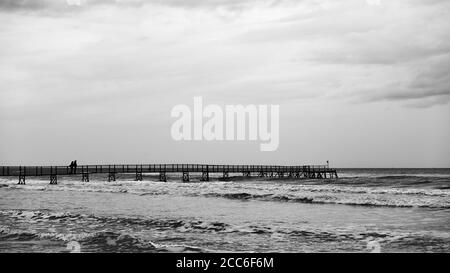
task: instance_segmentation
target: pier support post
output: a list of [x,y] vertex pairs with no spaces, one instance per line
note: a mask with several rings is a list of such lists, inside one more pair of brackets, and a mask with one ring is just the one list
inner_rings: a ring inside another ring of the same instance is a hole
[[182,181],[185,182],[189,182],[189,172],[183,172]]
[[142,181],[143,179],[143,177],[142,172],[136,172],[136,176],[135,181]]
[[165,172],[160,172],[159,175],[159,181],[166,182],[167,181],[166,174]]
[[201,181],[209,181],[209,172],[206,171],[205,173],[205,171],[203,172],[202,173]]
[[57,175],[55,174],[50,174],[50,185],[56,185],[57,183]]
[[108,175],[108,182],[115,181],[116,181],[116,174],[113,172],[109,172]]
[[80,181],[85,182],[89,182],[89,173],[85,172],[84,172],[82,174],[82,180]]
[[[19,169],[19,180],[18,184],[20,185],[24,185],[25,183],[25,177],[26,171],[26,167],[24,167],[20,166]],[[9,168],[8,171],[9,173]]]
[[25,185],[25,175],[23,174],[19,174],[19,180],[18,184],[21,185]]

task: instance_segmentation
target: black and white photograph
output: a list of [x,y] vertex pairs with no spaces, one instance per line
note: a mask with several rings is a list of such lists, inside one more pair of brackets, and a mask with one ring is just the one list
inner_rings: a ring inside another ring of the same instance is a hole
[[[275,269],[281,262],[268,254],[336,253],[449,253],[450,246],[450,2],[444,0],[0,0],[0,253],[62,253],[71,257],[78,253],[143,253],[162,256],[179,255],[167,268],[206,271],[224,268]],[[216,260],[185,258],[209,255],[219,255]]]

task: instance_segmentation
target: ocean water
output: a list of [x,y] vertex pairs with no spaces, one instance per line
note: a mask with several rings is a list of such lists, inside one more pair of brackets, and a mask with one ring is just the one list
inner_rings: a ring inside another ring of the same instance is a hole
[[58,185],[49,185],[48,177],[38,178],[27,177],[27,185],[17,185],[18,178],[0,178],[0,252],[66,252],[70,251],[91,252],[368,252],[372,251],[389,252],[450,252],[450,169],[341,169],[337,180],[246,178],[237,175],[224,182],[212,175],[210,182],[199,182],[200,175],[191,174],[191,183],[182,183],[179,173],[169,176],[168,182],[159,182],[156,175],[144,174],[144,181],[134,181],[134,175],[118,175],[116,182],[107,182],[105,175],[91,175],[90,182],[81,182],[81,177],[58,176]]

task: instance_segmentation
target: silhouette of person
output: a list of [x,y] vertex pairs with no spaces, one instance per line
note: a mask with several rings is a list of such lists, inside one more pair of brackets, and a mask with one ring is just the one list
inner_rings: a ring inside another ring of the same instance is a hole
[[74,173],[73,172],[74,165],[74,161],[71,161],[70,166],[69,164],[70,170],[70,174]]
[[77,166],[77,162],[75,159],[74,164],[74,170],[76,174]]

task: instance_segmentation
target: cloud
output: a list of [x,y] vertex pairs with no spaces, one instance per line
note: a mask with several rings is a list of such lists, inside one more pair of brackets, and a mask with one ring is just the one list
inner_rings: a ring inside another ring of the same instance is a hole
[[369,101],[373,101],[388,100],[394,101],[401,100],[409,100],[429,98],[440,97],[450,97],[450,88],[440,89],[436,89],[434,87],[429,89],[409,90],[403,90],[393,89],[383,90],[382,92],[378,92],[374,94],[367,98],[365,98]]
[[385,85],[378,89],[364,92],[358,95],[365,101],[406,101],[408,106],[421,107],[429,107],[435,105],[447,104],[450,100],[450,68],[450,54],[442,56],[440,56],[424,61],[416,61],[413,65],[415,72],[409,72],[407,78],[392,79],[390,83]]
[[[448,55],[450,50],[449,23],[445,15],[447,2],[403,1],[381,1],[380,5],[371,6],[364,1],[287,1],[251,0],[244,1],[230,0],[202,1],[198,0],[140,1],[85,0],[81,7],[54,0],[21,1],[0,1],[0,8],[4,13],[0,21],[1,93],[12,102],[5,108],[14,108],[16,102],[21,105],[32,99],[36,102],[25,111],[38,110],[41,104],[70,102],[73,106],[90,104],[97,108],[99,102],[138,98],[146,99],[155,94],[185,96],[204,92],[221,99],[252,98],[289,101],[310,98],[324,99],[345,98],[361,101],[395,101],[418,100],[430,97],[446,97],[448,88]],[[71,16],[41,16],[48,13],[26,14],[14,11],[50,11],[56,13],[72,8],[85,11]],[[123,8],[119,5],[127,5],[132,8]]]
[[266,3],[270,4],[280,2],[280,0],[210,0],[206,1],[202,0],[2,0],[0,3],[0,10],[13,11],[40,11],[47,10],[60,12],[63,11],[80,10],[100,6],[122,6],[141,7],[145,5],[160,5],[176,7],[191,8],[216,8],[220,7],[232,9],[239,9],[259,3]]

